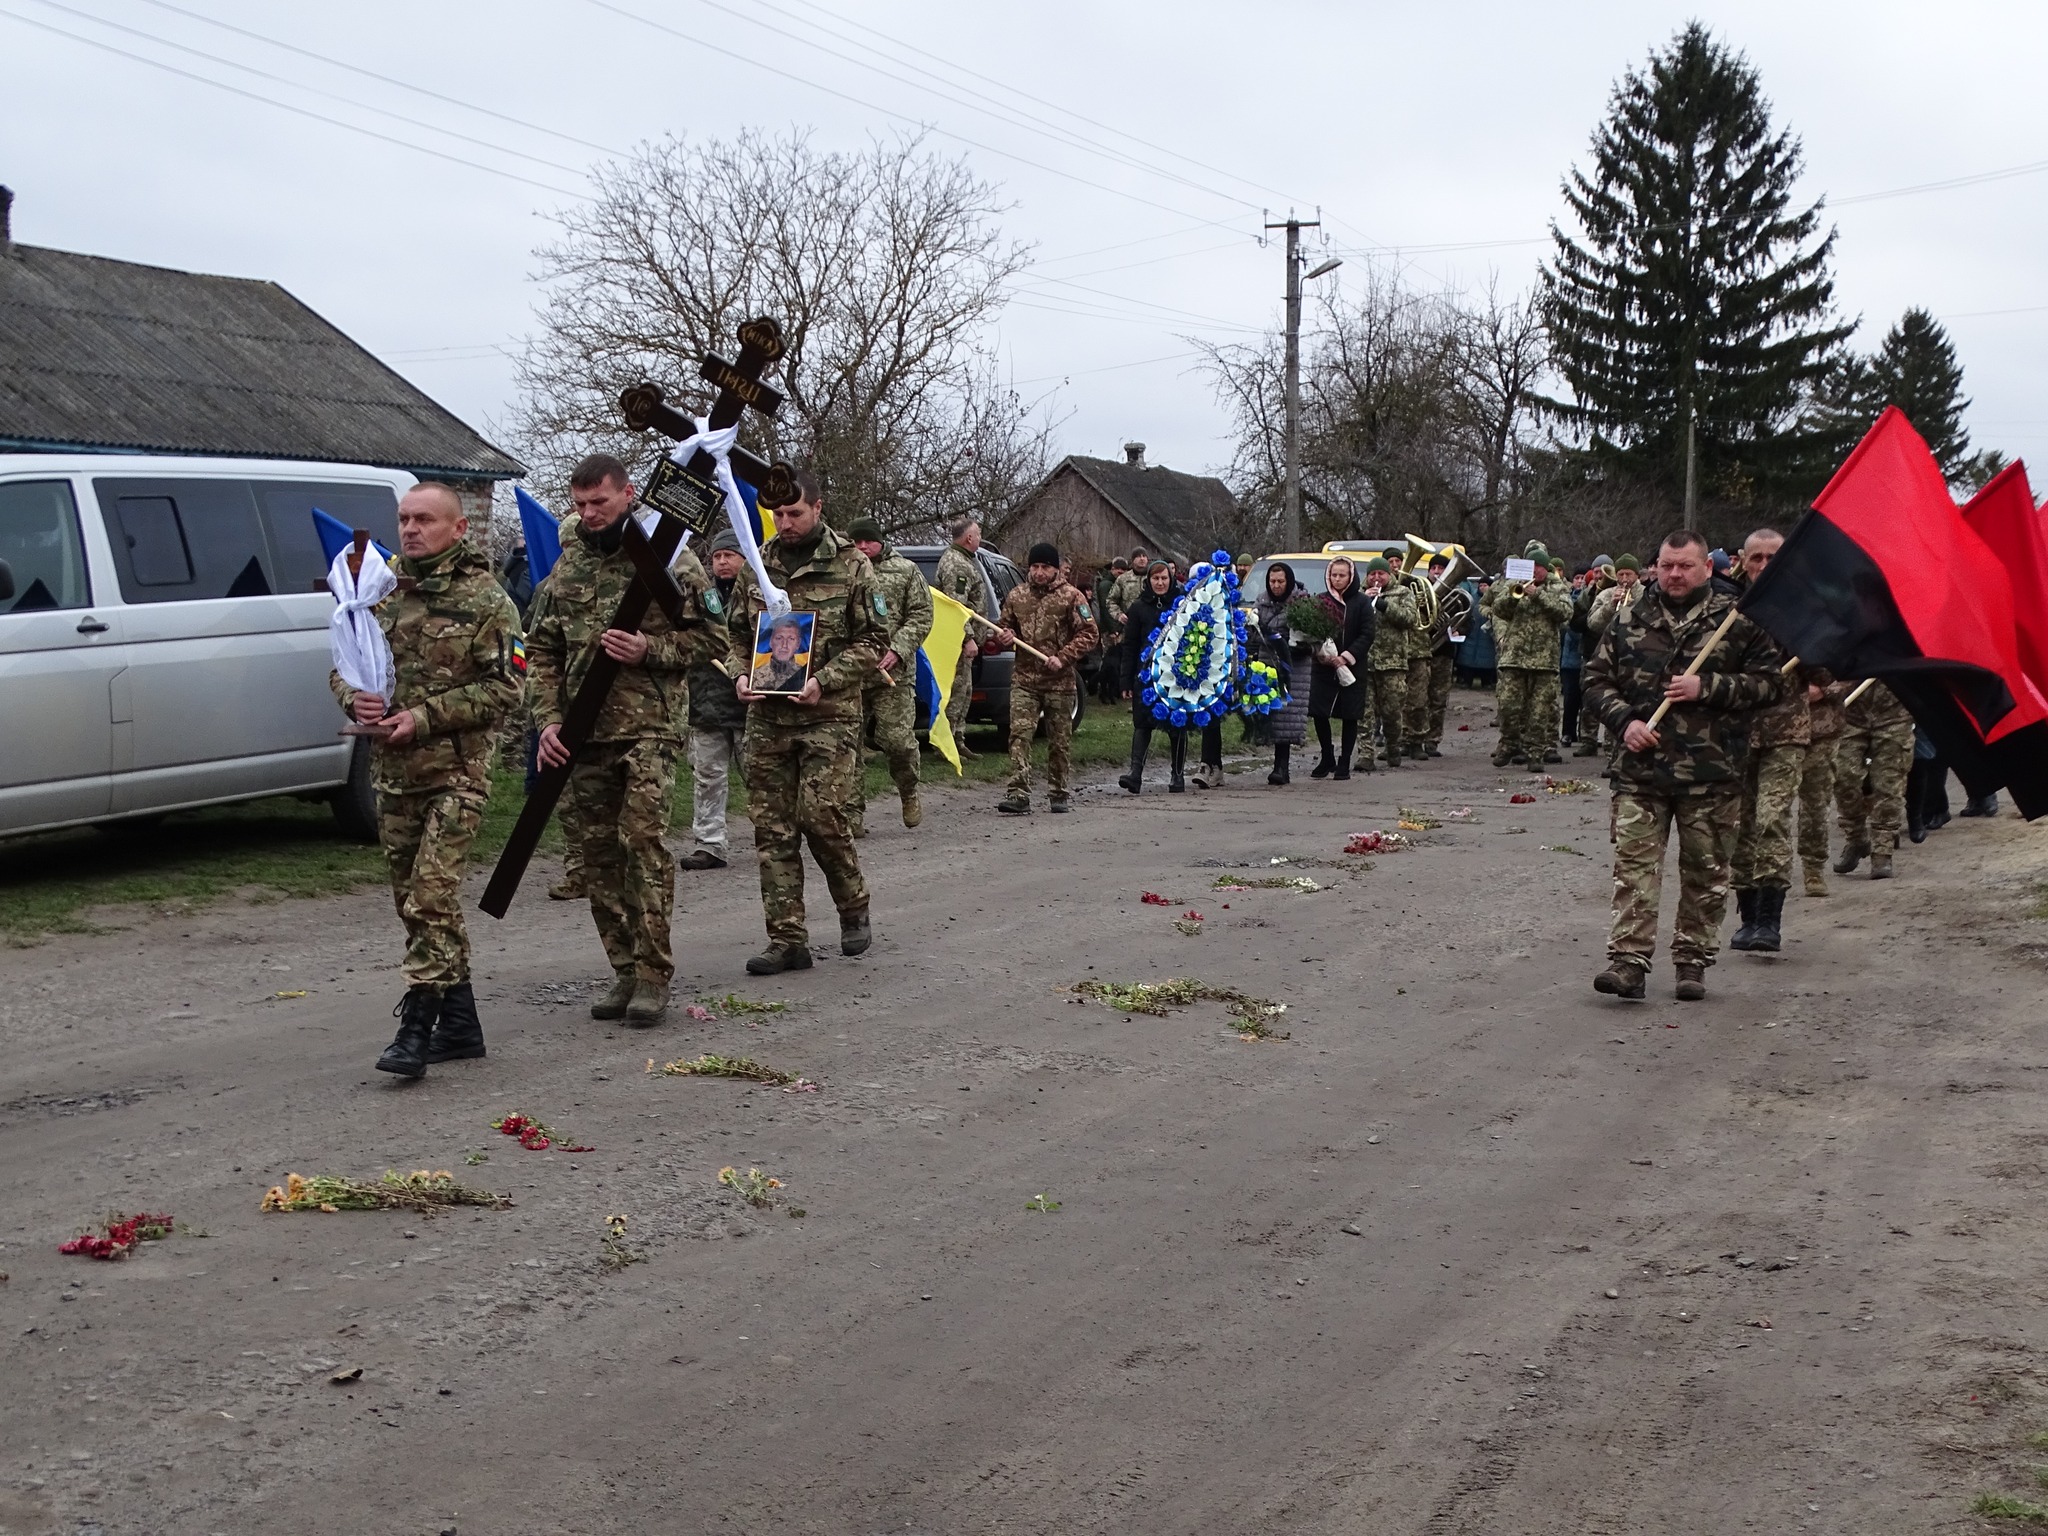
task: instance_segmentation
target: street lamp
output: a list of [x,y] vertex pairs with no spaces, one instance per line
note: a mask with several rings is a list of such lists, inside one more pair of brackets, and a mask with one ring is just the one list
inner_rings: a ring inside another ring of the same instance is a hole
[[1320,264],[1305,274],[1305,280],[1311,280],[1325,275],[1343,265],[1343,258],[1332,258]]

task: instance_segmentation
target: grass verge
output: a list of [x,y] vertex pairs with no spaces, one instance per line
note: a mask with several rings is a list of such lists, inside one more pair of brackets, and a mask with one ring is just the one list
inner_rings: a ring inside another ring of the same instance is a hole
[[[129,905],[171,910],[201,906],[239,893],[261,900],[327,895],[382,881],[386,875],[380,850],[344,839],[325,804],[280,797],[172,815],[155,824],[97,829],[83,828],[0,843],[0,942],[17,946],[35,943],[51,933],[94,932],[90,909]],[[923,755],[922,778],[927,784],[999,784],[1009,776],[1008,753],[981,727],[969,733],[977,757],[965,760],[963,777],[930,750]],[[1072,745],[1076,769],[1122,760],[1129,748],[1128,712],[1098,706],[1084,719]],[[499,771],[472,860],[485,865],[503,848],[523,803],[522,777],[515,769]],[[686,761],[680,763],[670,821],[687,836],[694,787]],[[870,798],[885,802],[893,793],[884,759],[870,753],[865,780]],[[551,823],[540,845],[544,854],[560,852],[559,826]],[[730,809],[744,815],[746,792],[734,774]],[[1039,741],[1033,759],[1042,770],[1045,748]]]

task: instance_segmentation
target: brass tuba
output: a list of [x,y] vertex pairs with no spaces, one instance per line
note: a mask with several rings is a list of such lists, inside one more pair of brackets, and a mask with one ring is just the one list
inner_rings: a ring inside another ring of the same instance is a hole
[[[1485,575],[1482,568],[1459,545],[1451,544],[1439,547],[1411,533],[1405,536],[1409,551],[1407,567],[1417,574],[1418,603],[1422,606],[1433,649],[1444,642],[1449,633],[1467,633],[1473,610],[1471,596],[1462,589],[1462,582]],[[1451,561],[1445,572],[1433,581],[1426,576],[1427,562],[1441,554]]]

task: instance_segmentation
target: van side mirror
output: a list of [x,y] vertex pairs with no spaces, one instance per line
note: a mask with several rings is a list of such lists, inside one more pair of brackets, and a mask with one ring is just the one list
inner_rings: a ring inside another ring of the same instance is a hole
[[0,560],[0,601],[6,601],[12,599],[15,595],[15,585],[11,568],[5,560]]

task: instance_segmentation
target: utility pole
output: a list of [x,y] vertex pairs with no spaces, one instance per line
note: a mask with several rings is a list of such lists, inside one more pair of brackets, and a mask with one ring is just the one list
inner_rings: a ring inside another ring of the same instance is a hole
[[[1299,339],[1303,275],[1301,268],[1300,233],[1303,228],[1320,228],[1319,220],[1303,221],[1291,215],[1284,223],[1266,223],[1266,230],[1286,230],[1284,491],[1281,539],[1284,550],[1298,551],[1301,541],[1300,477],[1299,464],[1300,370]],[[1321,263],[1308,277],[1320,276],[1342,264],[1338,258]]]
[[1697,508],[1696,441],[1696,412],[1688,391],[1687,410],[1687,433],[1683,522],[1688,528],[1695,527]]

